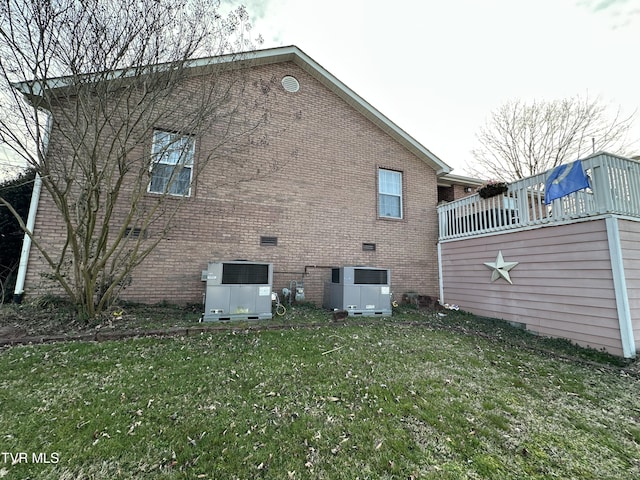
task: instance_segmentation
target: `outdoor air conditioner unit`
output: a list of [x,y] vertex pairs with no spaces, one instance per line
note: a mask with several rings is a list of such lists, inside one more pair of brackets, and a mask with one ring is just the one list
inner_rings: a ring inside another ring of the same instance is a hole
[[349,316],[387,316],[391,314],[390,270],[371,267],[349,266],[332,269],[332,281],[325,284],[324,299],[324,307],[334,310],[346,310]]
[[227,320],[259,320],[272,318],[272,302],[271,297],[273,277],[273,265],[269,263],[239,261],[209,262],[208,269],[202,272],[202,280],[206,282],[204,321]]

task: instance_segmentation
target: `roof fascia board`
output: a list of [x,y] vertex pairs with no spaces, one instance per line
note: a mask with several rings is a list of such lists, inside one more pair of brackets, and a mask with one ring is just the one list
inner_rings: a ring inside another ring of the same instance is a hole
[[445,174],[438,178],[438,185],[443,186],[459,185],[468,186],[481,186],[486,182],[480,179],[463,176],[452,174]]
[[[235,54],[229,54],[213,57],[190,60],[185,63],[185,68],[199,69],[217,65],[236,63],[239,68],[264,65],[291,61],[311,75],[401,144],[408,150],[433,168],[438,176],[446,175],[451,171],[451,167],[445,163],[383,114],[296,46],[286,46]],[[28,97],[41,95],[43,90],[63,87],[68,85],[68,77],[61,77],[40,81],[26,81],[14,83],[13,86]],[[121,78],[141,72],[135,69],[121,69],[113,72],[113,78]],[[149,66],[149,73],[154,68],[170,67],[171,63]]]
[[182,61],[171,62],[135,67],[119,69],[107,72],[89,73],[76,76],[66,76],[35,80],[28,80],[11,83],[13,87],[28,97],[36,97],[41,96],[45,90],[54,90],[71,86],[74,79],[80,79],[89,83],[93,81],[105,81],[130,78],[140,75],[149,75],[166,71],[179,64],[184,70],[194,70],[195,76],[200,69],[220,65],[238,63],[238,68],[243,68],[247,66],[247,59],[252,52],[238,53]]
[[399,142],[412,153],[425,161],[435,170],[438,176],[449,173],[452,169],[434,154],[399,127],[387,117],[351,89],[314,60],[296,47],[285,47],[293,50],[291,52],[294,56],[294,62],[317,79],[380,128]]

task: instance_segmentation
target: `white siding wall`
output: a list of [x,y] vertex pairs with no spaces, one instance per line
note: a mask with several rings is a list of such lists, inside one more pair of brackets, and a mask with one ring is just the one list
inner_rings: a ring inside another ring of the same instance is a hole
[[[442,243],[442,279],[444,302],[459,305],[461,309],[480,315],[527,324],[528,329],[542,335],[567,338],[581,345],[606,350],[613,354],[623,355],[621,342],[605,220],[600,219],[564,225],[547,227]],[[510,273],[513,285],[502,279],[491,282],[491,272],[483,262],[494,262],[500,250],[506,262],[520,262]],[[633,304],[637,315],[640,308],[640,250],[636,248],[625,261],[635,273],[635,299]],[[636,320],[635,327],[640,333],[640,326]]]

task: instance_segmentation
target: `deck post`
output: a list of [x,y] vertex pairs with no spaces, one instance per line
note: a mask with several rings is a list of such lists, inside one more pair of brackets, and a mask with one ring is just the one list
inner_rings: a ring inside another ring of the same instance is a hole
[[611,212],[613,207],[610,192],[608,177],[608,172],[606,167],[599,165],[592,167],[592,182],[593,180],[592,190],[594,194],[596,206],[598,213],[606,213]]

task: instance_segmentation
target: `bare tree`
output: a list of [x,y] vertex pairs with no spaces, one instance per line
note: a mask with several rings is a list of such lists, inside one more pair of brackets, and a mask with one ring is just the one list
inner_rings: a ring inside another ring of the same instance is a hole
[[[18,214],[16,218],[50,268],[49,278],[73,301],[81,317],[90,318],[111,304],[128,281],[133,270],[146,258],[175,224],[181,204],[209,160],[249,147],[255,137],[264,138],[269,105],[274,91],[266,82],[246,83],[241,69],[233,68],[241,52],[253,47],[247,13],[242,6],[222,17],[218,1],[200,0],[3,0],[0,6],[0,70],[3,87],[0,93],[7,108],[0,110],[0,140],[36,170],[43,192],[55,203],[64,232],[62,244],[55,244],[33,233]],[[217,140],[206,148],[194,149],[194,142],[206,133]],[[13,207],[0,197],[0,203],[13,211]]]
[[492,113],[477,135],[479,147],[471,152],[475,161],[466,167],[471,173],[479,177],[503,180],[513,180],[538,174],[566,162],[572,161],[595,151],[608,151],[621,154],[631,145],[627,138],[636,113],[626,116],[622,115],[620,109],[610,114],[610,109],[598,99],[592,100],[586,98],[574,97],[568,99],[527,103],[518,100],[508,102]]

